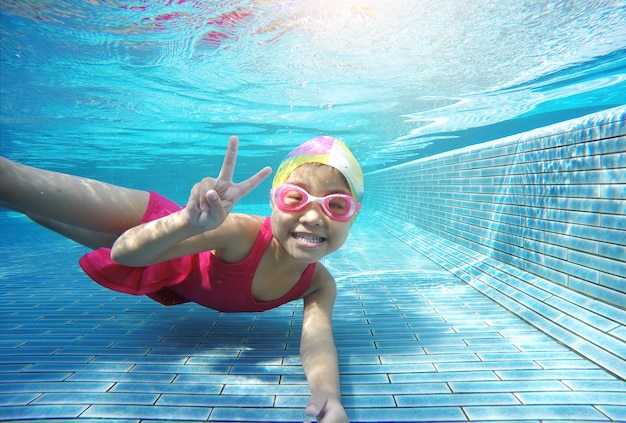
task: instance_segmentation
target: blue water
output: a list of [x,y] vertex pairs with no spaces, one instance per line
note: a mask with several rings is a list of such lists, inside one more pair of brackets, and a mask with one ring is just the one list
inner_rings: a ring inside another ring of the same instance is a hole
[[[368,172],[626,104],[626,7],[623,1],[352,0],[230,1],[172,0],[1,0],[0,9],[0,153],[21,162],[144,189],[154,189],[182,204],[192,184],[204,176],[218,174],[228,136],[236,133],[242,140],[235,179],[246,177],[267,163],[275,167],[290,148],[318,134],[330,134],[344,139]],[[148,419],[199,421],[301,421],[309,390],[297,357],[301,306],[298,301],[262,314],[222,314],[190,304],[165,308],[147,299],[117,294],[90,282],[75,263],[87,249],[40,228],[19,214],[1,211],[0,216],[0,317],[0,419],[104,419],[136,423]],[[353,227],[345,248],[324,259],[339,285],[333,328],[339,353],[344,403],[353,422],[406,421],[568,421],[625,421],[625,382],[528,324],[381,228],[367,209]],[[269,213],[267,181],[237,206],[256,213]]]
[[[180,201],[194,180],[217,171],[228,135],[237,134],[243,140],[236,177],[244,177],[267,163],[275,167],[288,149],[317,134],[331,134],[346,140],[362,163],[365,172],[516,133],[619,105],[626,99],[626,12],[622,1],[572,3],[551,1],[521,2],[510,0],[497,2],[365,1],[348,2],[318,1],[263,2],[141,1],[70,1],[48,2],[5,0],[1,7],[1,153],[23,162],[143,188],[156,188]],[[265,189],[245,200],[254,203],[266,201]]]

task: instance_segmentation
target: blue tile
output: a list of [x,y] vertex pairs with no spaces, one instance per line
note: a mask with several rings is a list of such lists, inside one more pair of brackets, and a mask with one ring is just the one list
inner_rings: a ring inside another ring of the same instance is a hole
[[[147,352],[141,356],[137,355],[122,355],[112,353],[108,355],[98,355],[91,360],[90,363],[119,363],[142,364],[153,364],[151,365],[161,364],[182,365],[187,363],[192,364],[202,364],[193,362],[191,361],[197,361],[202,359],[202,357],[188,357],[179,355],[177,356],[157,356],[153,355],[148,357]],[[216,358],[211,358],[211,364]]]
[[440,363],[463,362],[476,362],[480,361],[476,355],[471,353],[458,353],[456,354],[430,354],[410,356],[411,355],[381,355],[380,359],[383,364],[423,363],[424,364]]
[[262,374],[244,375],[211,374],[210,374],[180,374],[175,378],[175,383],[184,384],[194,384],[198,383],[211,384],[240,385],[244,384],[251,385],[267,385],[274,384],[279,382],[280,376],[276,375],[266,375]]
[[120,382],[122,383],[117,383],[109,390],[106,392],[121,393],[157,393],[164,394],[168,393],[183,394],[208,394],[219,394],[224,388],[224,384],[196,383],[187,384],[181,383],[146,383]]
[[601,405],[596,407],[603,413],[613,420],[617,422],[622,422],[626,421],[626,406],[622,405],[617,405],[607,406]]
[[566,391],[569,389],[564,384],[558,381],[542,380],[534,380],[532,381],[524,380],[522,381],[474,381],[470,382],[458,381],[450,382],[449,384],[454,393],[483,393],[487,392],[491,393],[504,392],[539,392]]
[[609,421],[606,417],[592,406],[559,405],[541,406],[507,406],[485,407],[464,407],[463,409],[471,421],[474,420],[478,421],[483,420],[487,421],[492,420],[519,420],[526,419],[549,420],[559,419],[580,420]]
[[503,405],[519,405],[520,401],[513,394],[503,393],[493,393],[489,394],[459,394],[435,395],[431,394],[423,395],[396,395],[395,399],[399,407],[464,407],[482,405],[496,406]]
[[348,409],[347,412],[351,420],[355,422],[392,422],[396,423],[405,422],[464,422],[468,421],[460,407],[429,407],[427,408],[401,408],[359,409]]
[[[57,363],[62,364],[73,363],[82,364],[87,363],[93,359],[93,356],[73,355],[67,355],[47,353],[36,354],[39,352],[32,352],[34,351],[20,349],[12,353],[13,354],[0,355],[1,358],[4,363],[28,363],[28,367],[36,363]],[[24,352],[21,355],[20,352]]]
[[623,378],[626,374],[626,345],[620,344],[618,350],[612,351],[610,352],[599,346],[590,342],[584,341],[577,346],[578,352],[587,357],[593,357],[596,363],[613,373]]
[[372,375],[366,374],[354,375],[350,375],[342,374],[341,379],[342,384],[377,384],[381,384],[389,381],[391,374],[376,374]]
[[114,405],[91,405],[80,417],[107,419],[131,418],[144,419],[154,419],[175,421],[176,420],[200,420],[207,421],[212,409],[205,407],[176,407],[154,406],[127,406],[121,407]]
[[22,372],[18,373],[14,373],[0,374],[0,382],[5,383],[24,383],[47,382],[61,382],[69,379],[72,375],[72,373],[27,373]]
[[122,382],[151,383],[168,383],[173,381],[176,376],[175,374],[159,373],[107,373],[103,372],[99,373],[81,372],[72,375],[67,378],[67,381],[76,382],[113,382],[118,383]]
[[422,373],[435,371],[431,363],[415,362],[416,363],[409,362],[405,364],[388,364],[344,366],[340,369],[343,375],[360,374],[372,375],[384,373],[385,374],[394,374],[412,372],[418,372]]
[[74,405],[56,405],[52,406],[48,405],[42,406],[31,405],[27,406],[0,407],[0,420],[4,421],[15,420],[26,420],[24,419],[43,420],[52,418],[69,419],[78,418],[87,408],[86,406]]
[[[385,407],[392,408],[396,407],[396,403],[394,399],[393,395],[384,395],[380,394],[370,395],[346,395],[344,394],[342,398],[342,403],[345,408],[381,408]],[[290,395],[286,396],[280,396],[276,397],[275,406],[281,408],[293,408],[304,407],[308,401],[309,396],[303,396]]]
[[37,398],[33,403],[37,405],[70,404],[84,405],[97,404],[137,405],[151,405],[155,403],[160,395],[155,394],[103,393],[45,393]]
[[626,392],[603,392],[599,393],[591,392],[526,392],[515,394],[524,405],[542,405],[557,404],[564,405],[568,404],[577,405],[591,405],[596,406],[603,405],[620,406],[626,404]]
[[23,406],[28,404],[38,398],[42,394],[36,393],[8,393],[6,394],[0,394],[0,407],[11,406]]
[[156,365],[148,364],[140,364],[134,366],[131,371],[133,373],[148,373],[191,374],[226,374],[230,371],[230,366],[212,365],[180,365],[160,364]]
[[80,382],[64,382],[58,383],[52,382],[48,383],[42,382],[37,382],[35,383],[15,383],[3,385],[0,385],[0,393],[11,393],[62,392],[107,392],[113,385],[113,383],[102,383]]
[[291,366],[271,365],[267,365],[264,364],[260,365],[233,365],[229,372],[224,372],[233,375],[260,374],[273,375],[279,375],[302,374],[303,371],[301,366]]
[[248,395],[188,395],[166,394],[161,396],[156,404],[162,406],[170,406],[187,407],[191,406],[200,407],[230,407],[234,406],[241,407],[259,407],[268,408],[274,406],[274,396],[268,395],[256,395],[252,396]]
[[565,369],[599,369],[599,366],[590,361],[580,358],[578,359],[572,359],[550,360],[537,360],[537,364],[543,368],[548,370]]
[[[342,374],[341,379],[342,384],[346,386],[354,385],[379,384],[388,383],[388,374],[379,374],[371,375],[367,374],[349,375]],[[300,384],[306,384],[306,378],[304,374],[299,375],[286,375],[281,378],[281,383],[286,384],[291,384],[295,385]]]
[[245,384],[243,383],[229,383],[224,386],[222,393],[232,395],[296,395],[309,394],[308,386],[303,379],[301,384],[284,384],[261,382],[252,381],[252,383]]
[[223,356],[218,354],[214,355],[208,356],[197,356],[186,358],[185,357],[184,362],[178,363],[173,362],[169,364],[205,365],[212,365],[218,362],[222,365],[237,366],[265,367],[266,366],[274,367],[283,364],[286,366],[296,366],[300,367],[300,361],[299,356],[294,358],[272,356],[261,359],[250,357],[236,357],[228,355]]
[[616,337],[625,342],[626,342],[626,326],[620,326],[617,328],[613,329],[610,333],[611,335]]
[[454,381],[498,381],[499,379],[494,372],[484,371],[460,371],[458,372],[446,372],[401,374],[395,375],[389,375],[390,380],[394,383],[402,384],[403,383],[438,382],[439,381],[452,383]]
[[[441,372],[462,371],[468,371],[487,370],[491,371],[508,369],[525,370],[539,369],[543,368],[536,362],[531,360],[525,361],[501,360],[503,361],[488,361],[472,362],[450,363],[437,363],[436,366],[437,370]],[[583,361],[583,362],[587,363],[589,362]]]
[[[101,418],[129,422],[170,419],[198,421],[205,420],[301,421],[309,390],[298,355],[301,303],[263,314],[223,315],[193,305],[165,308],[146,300],[119,295],[89,284],[80,273],[56,279],[42,273],[60,258],[41,256],[41,271],[30,270],[14,280],[0,274],[0,282],[8,294],[27,276],[39,295],[17,296],[2,304],[10,304],[11,318],[0,321],[0,333],[8,340],[0,351],[0,381],[24,383],[0,383],[0,412],[29,408],[34,417],[46,409],[50,419],[68,420],[76,416],[59,407],[66,397],[74,401],[84,420]],[[625,382],[604,377],[597,367],[496,304],[408,246],[367,224],[365,214],[360,229],[355,225],[348,247],[326,261],[338,280],[339,290],[334,322],[339,353],[344,403],[353,421],[468,421],[462,409],[497,408],[519,404],[518,398],[527,401],[536,412],[528,421],[557,418],[547,407],[558,405],[587,406],[583,398],[589,398],[602,413],[620,415],[617,393],[626,392]],[[430,248],[458,248],[452,260],[462,266],[476,260],[488,268],[498,262],[449,241],[424,242],[414,229],[402,227],[406,234],[416,234],[415,242]],[[475,210],[488,216],[491,211],[468,208],[477,225]],[[468,199],[479,191],[460,192]],[[80,301],[66,301],[79,292]],[[503,382],[498,375],[515,378]],[[526,277],[520,272],[514,272],[516,278]],[[368,242],[375,235],[379,243]]]
[[[512,353],[520,350],[514,345],[508,345],[504,343],[492,345],[474,345],[462,347],[424,347],[429,357],[433,354],[437,354],[442,355],[446,353],[450,354],[454,353],[458,353],[461,355],[469,351],[476,353],[485,353],[489,352],[502,353]],[[444,359],[443,361],[448,361]]]
[[304,407],[296,409],[259,408],[233,407],[232,408],[224,407],[213,410],[210,417],[209,421],[217,421],[264,422],[301,422],[304,417]]
[[497,375],[504,380],[561,380],[566,379],[571,380],[575,379],[590,380],[614,380],[615,377],[601,369],[559,369],[555,370],[524,370],[510,371],[506,370],[502,371],[496,371]]
[[579,392],[626,392],[626,382],[619,380],[571,380],[567,380],[562,382],[573,390]]
[[129,371],[134,366],[131,364],[108,364],[110,363],[96,364],[91,363],[83,364],[67,364],[50,362],[52,363],[36,363],[29,367],[27,371],[30,373],[61,372],[91,372],[116,373]]
[[351,396],[372,395],[398,395],[421,394],[442,394],[451,392],[448,386],[445,382],[434,383],[424,382],[416,382],[412,383],[396,383],[351,385],[342,385],[342,391],[343,395]]

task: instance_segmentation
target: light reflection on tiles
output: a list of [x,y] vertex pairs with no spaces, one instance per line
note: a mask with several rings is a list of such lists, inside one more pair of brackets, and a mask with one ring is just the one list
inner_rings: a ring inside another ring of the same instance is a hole
[[[76,261],[84,250],[10,213],[0,212],[2,268],[0,275],[0,333],[0,419],[103,419],[129,422],[168,418],[191,421],[243,420],[254,421],[298,421],[309,394],[298,354],[302,305],[296,302],[266,313],[224,315],[192,304],[166,308],[141,297],[124,296],[101,288],[81,273]],[[324,261],[339,284],[334,324],[342,374],[344,402],[352,421],[467,421],[467,418],[514,418],[524,405],[528,419],[559,418],[559,412],[570,406],[591,421],[619,420],[625,417],[626,389],[625,384],[532,327],[420,254],[376,227],[365,214],[359,218],[345,247]],[[597,411],[601,405],[612,417]]]

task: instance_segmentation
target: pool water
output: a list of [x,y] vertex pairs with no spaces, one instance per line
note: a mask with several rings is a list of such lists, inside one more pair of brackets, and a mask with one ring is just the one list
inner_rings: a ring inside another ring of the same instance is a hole
[[146,174],[162,188],[169,180],[179,180],[184,184],[214,170],[229,135],[238,134],[243,140],[239,171],[244,174],[268,164],[275,166],[293,146],[320,134],[340,137],[354,150],[366,173],[388,166],[533,129],[623,104],[626,91],[626,38],[623,1],[584,3],[540,1],[523,4],[517,1],[438,2],[406,0],[390,2],[366,0],[344,3],[327,0],[278,2],[206,1],[63,1],[50,5],[34,1],[10,0],[2,3],[1,81],[2,153],[31,163],[145,187]]
[[[218,173],[229,134],[241,136],[236,180],[246,177],[267,164],[275,168],[287,150],[319,134],[338,136],[350,146],[366,172],[366,203],[368,175],[402,164],[626,104],[626,17],[624,2],[499,1],[286,1],[77,1],[46,2],[7,0],[0,6],[0,153],[20,162],[138,188],[156,190],[182,204],[193,182]],[[302,421],[308,392],[298,353],[302,303],[295,302],[265,313],[225,315],[190,304],[165,308],[145,298],[120,295],[91,282],[76,264],[86,249],[38,227],[16,213],[0,210],[0,333],[0,420],[53,421]],[[340,362],[344,403],[352,422],[626,421],[626,382],[540,331],[378,225],[376,216],[390,212],[377,202],[372,210],[365,207],[343,249],[323,260],[339,283],[334,327]],[[268,181],[238,204],[238,211],[269,214]],[[430,242],[415,235],[413,245]]]
[[[154,421],[208,421],[301,422],[308,391],[298,352],[302,303],[295,302],[264,313],[222,314],[191,304],[165,308],[144,297],[115,294],[90,281],[75,264],[85,249],[33,225],[21,217],[3,214],[0,223],[3,227],[0,322],[0,416],[3,420],[86,419],[127,422]],[[352,422],[514,421],[537,422],[545,420],[602,422],[623,421],[626,383],[541,332],[375,225],[363,215],[343,249],[323,261],[338,279],[338,296],[334,316],[334,328],[340,363],[344,404]]]

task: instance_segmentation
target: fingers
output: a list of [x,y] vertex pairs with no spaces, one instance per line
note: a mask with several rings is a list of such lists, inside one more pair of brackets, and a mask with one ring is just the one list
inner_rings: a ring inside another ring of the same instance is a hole
[[192,207],[198,211],[202,211],[207,208],[206,201],[205,197],[208,190],[212,189],[215,185],[214,179],[206,177],[208,178],[204,178],[193,186],[190,192],[189,199],[187,205],[188,207]]
[[208,190],[205,195],[207,208],[208,209],[204,210],[209,212],[214,216],[221,216],[225,215],[224,205],[220,198],[218,194],[215,190]]
[[326,404],[328,398],[318,395],[314,394],[310,396],[307,406],[305,408],[305,414],[310,417],[318,417],[321,411]]
[[271,174],[272,170],[269,166],[267,166],[261,170],[251,177],[242,182],[238,184],[241,192],[241,197],[247,194],[253,190],[267,178]]
[[[222,166],[217,180],[221,181],[231,183],[233,178],[237,155],[239,139],[235,136],[231,136],[229,142]],[[272,171],[270,167],[265,167],[254,175],[237,185],[240,192],[240,197],[244,196],[254,189],[270,175]]]
[[221,170],[220,171],[218,179],[223,180],[232,181],[233,176],[235,167],[238,148],[238,144],[239,140],[237,136],[231,136],[228,145]]
[[322,392],[318,392],[316,393],[312,393],[305,409],[305,419],[303,423],[309,422],[313,419],[318,422],[331,423],[349,423],[348,417],[339,399],[332,395],[328,395]]

